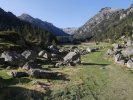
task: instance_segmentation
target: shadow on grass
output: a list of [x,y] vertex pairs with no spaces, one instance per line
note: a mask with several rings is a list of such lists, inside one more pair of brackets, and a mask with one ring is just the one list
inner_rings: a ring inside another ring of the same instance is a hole
[[57,76],[54,78],[51,79],[54,80],[61,80],[65,81],[69,81],[71,80],[67,78],[69,77],[65,74],[61,73],[58,72]]
[[[3,79],[1,77],[0,82],[0,100],[46,100],[44,99],[48,98],[46,99],[51,98],[51,92],[52,92],[49,85],[48,85],[44,83],[39,84],[41,83],[38,84],[41,86],[45,86],[43,87],[39,87],[35,86],[35,87],[31,89],[27,89],[24,87],[19,87],[15,84],[22,84],[30,82],[32,80],[25,78],[19,78]],[[68,78],[67,80],[65,76],[64,78],[64,73],[62,76],[61,72],[56,79],[57,80],[65,80],[69,81]]]
[[46,96],[50,97],[51,92],[52,91],[48,88],[44,90],[46,92],[43,92],[35,90],[30,90],[25,88],[14,86],[11,86],[4,88],[0,90],[0,100],[44,100],[45,95]]
[[[23,87],[19,87],[15,85],[20,82],[18,80],[20,79],[4,79],[0,78],[0,100],[44,100],[44,97],[50,97],[51,93],[51,91],[49,85],[43,84],[40,85],[44,86],[46,87],[36,87],[31,90],[30,88],[30,90]],[[22,84],[27,83],[31,81],[30,79],[22,78],[21,81]]]
[[54,62],[47,60],[41,59],[37,59],[36,62],[37,63],[40,65],[45,65],[54,64]]
[[24,84],[31,82],[31,81],[33,81],[27,78],[11,78],[9,79],[2,79],[2,83],[8,86],[9,85]]
[[104,67],[110,65],[108,64],[103,64],[91,63],[80,63],[83,65],[96,65]]
[[46,79],[53,80],[57,80],[70,81],[68,78],[68,75],[64,74],[65,73],[55,72],[47,72],[47,71],[41,74],[37,74],[31,77],[33,77],[37,79]]

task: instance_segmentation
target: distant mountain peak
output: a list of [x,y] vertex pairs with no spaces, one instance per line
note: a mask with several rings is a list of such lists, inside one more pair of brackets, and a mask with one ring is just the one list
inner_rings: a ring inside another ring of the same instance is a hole
[[113,8],[109,7],[105,7],[103,8],[98,12],[100,13],[104,13],[113,12],[111,13],[118,11],[122,9]]
[[28,14],[24,13],[22,15],[18,16],[19,18],[23,19],[27,19],[27,20],[31,19],[35,19],[33,17]]
[[104,7],[103,9],[102,7],[100,11],[103,11],[113,9],[110,7]]
[[28,14],[24,13],[19,16],[23,17],[34,18],[32,17]]

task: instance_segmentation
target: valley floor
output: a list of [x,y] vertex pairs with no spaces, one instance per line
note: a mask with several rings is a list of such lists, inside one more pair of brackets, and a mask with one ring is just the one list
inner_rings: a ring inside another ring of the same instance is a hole
[[[105,56],[106,51],[109,46],[109,44],[101,43],[101,44],[97,46],[101,48],[99,52],[96,52],[85,55],[82,56],[82,64],[72,68],[72,67],[51,68],[49,70],[57,71],[62,73],[64,76],[58,79],[36,79],[29,77],[30,78],[25,78],[17,79],[19,78],[13,79],[12,79],[5,73],[9,71],[10,70],[0,70],[0,75],[4,80],[1,81],[0,94],[0,100],[28,100],[32,99],[34,100],[38,100],[43,98],[45,100],[132,100],[133,96],[133,71],[126,68],[127,67],[116,65],[118,64],[113,63],[112,59]],[[44,84],[47,86],[43,89],[39,87],[32,84],[33,79],[34,80],[35,80]],[[84,44],[78,46],[80,47],[97,47],[96,45],[92,43],[93,44]],[[43,66],[46,67],[46,65]]]

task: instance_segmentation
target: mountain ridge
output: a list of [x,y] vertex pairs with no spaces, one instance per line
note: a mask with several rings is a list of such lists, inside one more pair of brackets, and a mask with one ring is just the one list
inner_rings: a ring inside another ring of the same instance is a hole
[[51,23],[44,21],[42,21],[42,20],[38,18],[34,18],[30,15],[23,13],[25,14],[23,14],[17,17],[21,20],[26,21],[31,23],[36,26],[38,26],[52,33],[54,34],[52,35],[59,36],[68,36],[70,35],[64,32],[64,31],[59,28],[55,26]]

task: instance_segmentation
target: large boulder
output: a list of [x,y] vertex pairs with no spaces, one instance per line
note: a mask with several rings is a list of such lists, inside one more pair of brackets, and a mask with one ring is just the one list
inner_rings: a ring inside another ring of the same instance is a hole
[[1,58],[4,58],[5,62],[7,62],[11,64],[12,65],[23,66],[25,62],[26,59],[20,54],[19,54],[14,51],[15,52],[4,51],[1,56]]
[[64,63],[67,64],[71,63],[72,62],[76,64],[80,64],[81,62],[81,57],[79,52],[70,52],[62,59],[64,59]]
[[133,68],[133,61],[131,60],[130,59],[127,63],[127,67],[129,68]]
[[35,52],[32,50],[28,50],[24,51],[21,55],[25,57],[25,59],[29,61],[30,60],[35,60],[37,56],[36,52]]
[[15,78],[26,77],[30,76],[25,72],[21,72],[11,71],[12,72],[8,72],[7,74],[12,77]]
[[126,49],[122,50],[122,54],[126,57],[130,57],[133,56],[133,47],[127,47]]
[[31,69],[29,72],[30,76],[37,78],[54,78],[58,76],[58,73],[56,72],[47,71],[39,69]]

